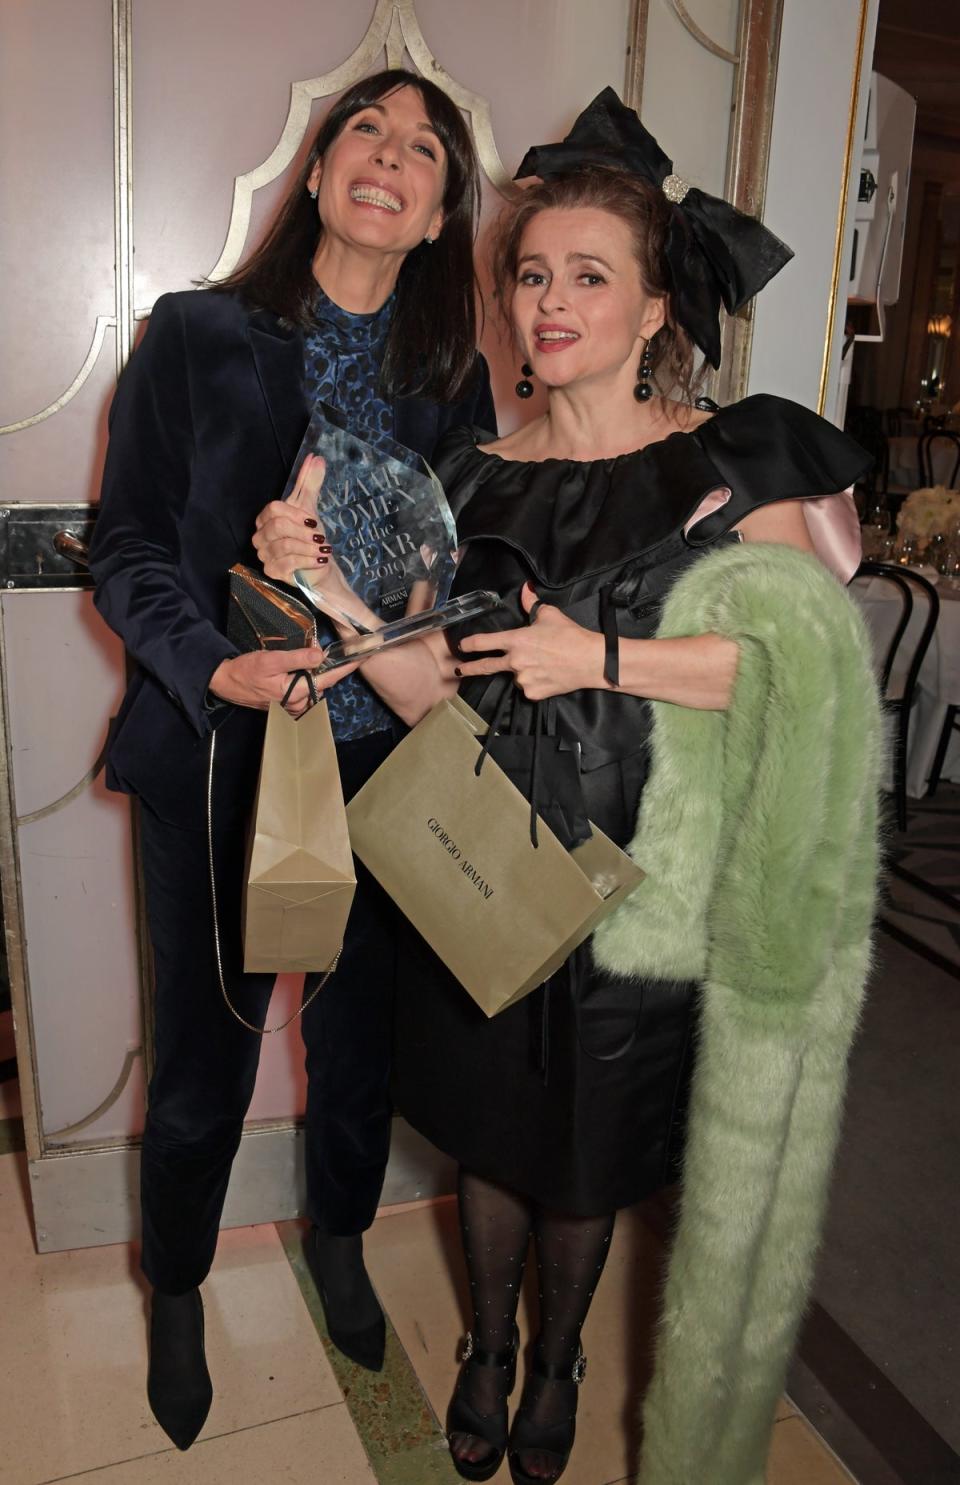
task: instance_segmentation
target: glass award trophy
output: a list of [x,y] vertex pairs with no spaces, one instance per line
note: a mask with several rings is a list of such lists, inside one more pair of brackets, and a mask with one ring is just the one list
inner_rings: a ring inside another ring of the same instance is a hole
[[[332,549],[327,564],[297,570],[293,577],[299,589],[328,624],[330,643],[321,670],[329,669],[372,652],[493,609],[500,603],[496,593],[480,592],[449,601],[456,560],[456,531],[440,481],[420,456],[381,435],[376,448],[340,425],[336,411],[322,404],[315,409],[282,498],[305,511]],[[321,643],[328,641],[321,624]]]

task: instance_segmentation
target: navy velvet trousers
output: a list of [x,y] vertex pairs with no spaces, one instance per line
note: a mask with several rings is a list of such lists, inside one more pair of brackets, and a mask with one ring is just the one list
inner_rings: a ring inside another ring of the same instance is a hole
[[[151,1285],[166,1293],[181,1293],[201,1283],[211,1266],[231,1167],[254,1086],[262,1039],[237,1021],[224,1002],[217,974],[211,916],[207,832],[173,827],[142,806],[141,837],[147,916],[155,958],[155,1058],[141,1158],[142,1268]],[[358,862],[357,887],[338,968],[302,1016],[308,1086],[305,1131],[308,1214],[323,1230],[340,1235],[360,1233],[374,1220],[389,1149],[391,1111],[388,1092],[396,963],[396,920],[394,906]],[[214,850],[223,973],[231,1000],[247,1021],[264,1025],[274,976],[243,973],[240,924],[247,810],[215,809]],[[391,731],[337,746],[344,794],[349,800],[387,755],[397,739]]]

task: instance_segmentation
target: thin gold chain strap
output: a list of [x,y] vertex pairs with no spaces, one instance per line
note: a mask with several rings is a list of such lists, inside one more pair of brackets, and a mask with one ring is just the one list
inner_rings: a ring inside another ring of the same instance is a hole
[[269,1028],[261,1028],[246,1020],[235,1008],[226,989],[222,965],[214,861],[213,834],[213,785],[216,742],[216,729],[211,734],[209,756],[207,788],[207,813],[208,847],[212,915],[215,952],[219,983],[223,998],[232,1015],[246,1028],[261,1036],[281,1032],[305,1011],[324,987],[332,974],[336,971],[342,952],[342,945],[332,964],[308,997],[292,1015],[279,1025]]

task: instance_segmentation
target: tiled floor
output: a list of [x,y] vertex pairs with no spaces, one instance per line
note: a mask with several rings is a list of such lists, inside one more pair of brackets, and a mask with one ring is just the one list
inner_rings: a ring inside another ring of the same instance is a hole
[[[262,1485],[448,1485],[457,1479],[445,1454],[436,1414],[442,1417],[455,1374],[456,1342],[464,1327],[454,1207],[449,1201],[394,1211],[378,1219],[367,1244],[372,1275],[392,1321],[387,1367],[380,1378],[359,1371],[338,1357],[328,1360],[315,1301],[308,1303],[296,1224],[243,1229],[223,1234],[213,1275],[205,1288],[208,1352],[217,1398],[200,1440],[185,1456],[173,1449],[149,1414],[143,1392],[145,1357],[144,1299],[129,1248],[116,1246],[36,1257],[33,1248],[25,1198],[26,1164],[21,1154],[0,1155],[0,1479],[4,1485],[48,1485],[82,1477],[86,1485]],[[643,1382],[642,1344],[656,1286],[657,1244],[631,1213],[621,1221],[584,1338],[590,1369],[583,1389],[576,1449],[565,1479],[571,1485],[604,1485],[629,1478],[637,1462],[632,1397]],[[768,1485],[849,1485],[850,1480],[799,1416],[783,1403],[775,1429]]]

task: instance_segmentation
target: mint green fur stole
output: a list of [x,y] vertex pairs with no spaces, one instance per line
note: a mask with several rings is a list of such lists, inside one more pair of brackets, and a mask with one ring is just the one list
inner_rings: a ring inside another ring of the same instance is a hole
[[774,1414],[810,1285],[840,1119],[848,1056],[867,976],[878,860],[877,801],[883,750],[881,719],[868,639],[853,601],[814,558],[782,546],[748,543],[715,551],[694,565],[669,594],[658,635],[669,638],[715,632],[737,641],[740,656],[732,703],[726,712],[705,712],[665,703],[654,704],[653,762],[630,852],[649,875],[644,883],[593,935],[594,958],[608,969],[638,977],[703,981],[704,991],[679,1223],[670,1260],[654,1377],[645,1402],[641,1485],[762,1485]]

